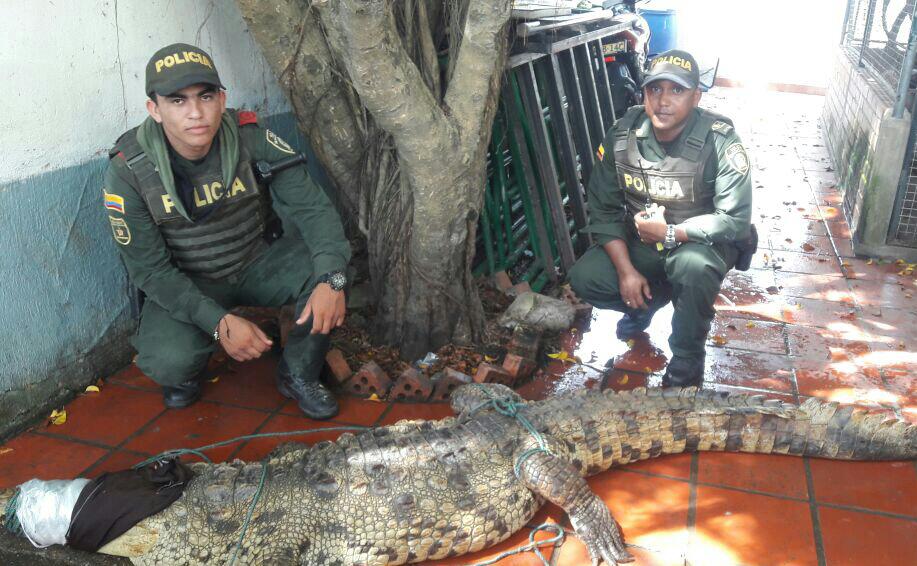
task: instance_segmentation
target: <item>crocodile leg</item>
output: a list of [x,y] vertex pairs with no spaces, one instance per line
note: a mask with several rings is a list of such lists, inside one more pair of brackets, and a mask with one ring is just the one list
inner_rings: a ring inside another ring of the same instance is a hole
[[[548,452],[538,451],[526,456],[518,467],[519,478],[530,490],[564,509],[567,513],[577,535],[589,550],[593,566],[597,566],[603,559],[608,566],[612,566],[633,561],[634,557],[627,551],[616,522],[602,500],[593,492],[579,472],[569,461]],[[527,443],[514,457],[514,461],[528,452],[534,444]]]

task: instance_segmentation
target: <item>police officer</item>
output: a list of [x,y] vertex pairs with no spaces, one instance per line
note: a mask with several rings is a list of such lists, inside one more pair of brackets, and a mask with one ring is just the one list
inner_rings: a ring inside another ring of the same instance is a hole
[[598,162],[588,186],[590,229],[598,242],[571,269],[569,282],[579,297],[598,307],[625,312],[617,327],[617,337],[625,341],[646,329],[656,311],[671,301],[675,304],[669,343],[673,355],[662,378],[665,386],[699,385],[703,380],[706,337],[715,313],[713,305],[727,272],[735,265],[739,252],[736,244],[749,237],[752,195],[747,154],[729,119],[697,107],[701,97],[697,61],[686,51],[672,50],[655,57],[643,83],[645,106],[633,106],[611,129],[598,149]]
[[[228,312],[235,305],[276,306],[295,303],[298,316],[277,369],[277,387],[286,396],[296,399],[302,411],[311,418],[328,419],[338,413],[337,401],[319,381],[331,329],[342,324],[345,316],[344,273],[351,254],[337,213],[322,190],[311,181],[301,164],[277,174],[269,186],[258,185],[252,167],[258,161],[276,162],[296,152],[272,131],[259,126],[253,113],[227,110],[224,88],[212,58],[199,47],[174,43],[154,53],[146,68],[147,119],[121,136],[112,151],[102,194],[109,224],[132,282],[146,294],[138,332],[132,341],[138,352],[136,364],[162,387],[166,407],[184,408],[200,398],[200,379],[217,341],[237,361],[256,359],[272,347],[272,340],[253,322]],[[264,235],[273,218],[282,224],[282,236],[272,242]]]

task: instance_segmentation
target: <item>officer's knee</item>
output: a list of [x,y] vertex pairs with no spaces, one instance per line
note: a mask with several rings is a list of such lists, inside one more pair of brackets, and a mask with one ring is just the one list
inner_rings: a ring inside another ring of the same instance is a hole
[[181,349],[158,348],[139,351],[136,362],[137,366],[147,375],[161,385],[176,385],[199,375],[206,367],[209,357],[209,352],[192,352]]
[[684,286],[711,288],[720,288],[724,276],[713,262],[702,254],[696,253],[688,253],[676,258],[666,266],[667,276],[672,283]]

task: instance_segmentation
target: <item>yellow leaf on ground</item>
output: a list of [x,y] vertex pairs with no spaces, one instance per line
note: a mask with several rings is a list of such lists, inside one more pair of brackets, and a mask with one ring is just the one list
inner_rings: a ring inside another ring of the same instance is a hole
[[380,402],[380,399],[377,394],[373,393],[368,399],[369,401]]
[[846,261],[842,261],[841,263],[842,267],[849,267],[851,266],[850,262]]
[[714,344],[722,346],[728,343],[728,339],[725,337],[721,335],[713,335],[711,339],[711,340]]
[[67,413],[65,409],[61,409],[60,411],[54,409],[49,417],[50,423],[54,425],[62,425],[66,423],[67,417]]
[[745,324],[746,328],[754,328],[756,325],[752,322],[750,321]]
[[0,455],[3,455],[13,451],[15,449],[9,448],[0,448]]
[[486,355],[485,354],[484,359],[487,362],[492,362],[496,360],[496,359],[497,358]]
[[619,381],[619,385],[623,385],[627,384],[629,380],[629,376],[625,375],[621,377]]
[[565,351],[561,351],[556,353],[548,354],[548,357],[555,359],[557,359],[563,361],[569,360],[570,358],[569,354]]
[[90,385],[86,387],[85,392],[89,393],[91,392],[98,393],[100,392],[100,388],[98,386],[94,385]]
[[207,381],[209,382],[212,383],[216,383],[220,380],[219,376],[215,376],[211,379]]
[[874,262],[873,258],[871,258],[866,261],[867,266],[868,265],[872,265]]

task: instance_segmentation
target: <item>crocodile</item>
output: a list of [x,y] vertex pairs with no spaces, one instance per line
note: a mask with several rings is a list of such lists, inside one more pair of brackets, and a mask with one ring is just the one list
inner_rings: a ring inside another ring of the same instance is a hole
[[917,459],[917,425],[858,409],[808,398],[801,406],[759,396],[685,388],[583,391],[528,403],[510,389],[499,385],[468,385],[455,390],[451,403],[457,416],[437,421],[404,421],[308,446],[295,443],[282,444],[263,461],[192,465],[196,474],[180,499],[165,510],[140,522],[99,552],[127,556],[137,565],[258,564],[326,566],[388,566],[442,559],[479,551],[501,542],[526,525],[546,500],[566,510],[576,535],[586,544],[594,566],[602,562],[612,566],[633,560],[606,505],[590,489],[584,478],[616,466],[668,454],[705,450],[734,451],[857,460]]

